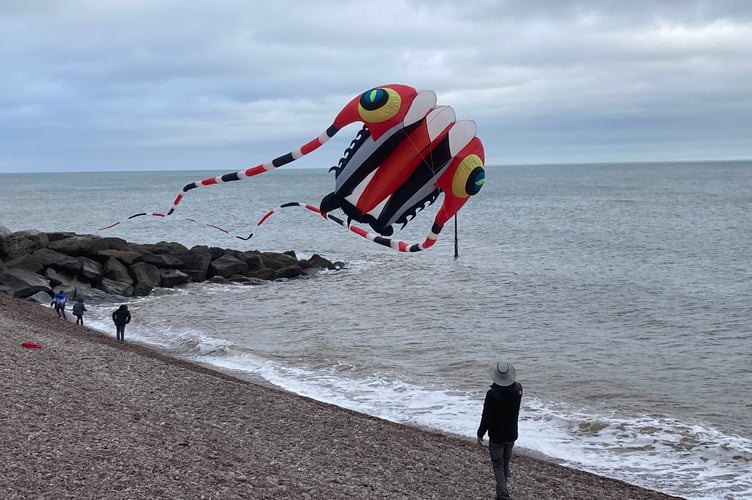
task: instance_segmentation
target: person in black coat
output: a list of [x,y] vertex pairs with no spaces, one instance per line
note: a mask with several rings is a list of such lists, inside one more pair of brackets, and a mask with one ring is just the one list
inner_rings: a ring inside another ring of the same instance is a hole
[[87,309],[84,304],[84,298],[78,298],[77,302],[73,306],[72,310],[73,314],[77,318],[76,322],[77,326],[79,324],[83,325],[83,317],[84,313]]
[[521,384],[516,381],[516,371],[513,365],[505,361],[499,361],[488,369],[493,382],[485,397],[481,421],[477,433],[477,443],[482,445],[484,436],[488,431],[489,439],[489,450],[496,483],[496,499],[510,499],[506,483],[510,473],[510,463],[514,444],[518,437],[518,421],[523,389]]
[[112,313],[112,318],[116,326],[116,330],[117,340],[124,341],[124,335],[125,325],[131,321],[131,315],[128,309],[127,305],[123,304],[117,310]]

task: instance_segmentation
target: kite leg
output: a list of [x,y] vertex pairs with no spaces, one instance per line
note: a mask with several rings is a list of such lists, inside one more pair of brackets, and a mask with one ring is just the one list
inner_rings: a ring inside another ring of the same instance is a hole
[[308,204],[297,202],[289,202],[270,210],[265,214],[261,218],[256,224],[254,231],[250,233],[247,237],[236,236],[236,238],[247,241],[255,234],[258,228],[262,225],[273,215],[279,210],[284,208],[293,207],[300,207],[321,215],[323,215],[320,211],[318,207]]
[[[204,179],[186,184],[175,198],[170,209],[166,213],[158,212],[147,213],[143,212],[129,216],[128,219],[148,215],[160,217],[165,217],[173,214],[188,191],[200,187],[242,180],[267,172],[292,162],[308,154],[317,149],[325,143],[342,128],[331,124],[321,135],[305,144],[298,149],[278,157],[271,161],[242,170]],[[98,230],[105,230],[119,225],[122,221],[117,221]]]
[[253,167],[235,172],[228,173],[220,176],[212,177],[186,184],[174,200],[172,206],[166,215],[171,215],[176,209],[178,205],[182,200],[186,192],[199,187],[235,181],[243,180],[272,170],[292,162],[304,156],[317,149],[325,143],[338,132],[339,128],[332,125],[322,134],[318,137],[310,141],[298,149],[278,157],[271,161],[257,165]]
[[299,207],[320,215],[324,218],[333,222],[365,239],[401,252],[410,253],[418,252],[430,248],[435,243],[442,228],[438,223],[434,223],[431,231],[424,241],[419,244],[413,244],[390,238],[386,238],[376,233],[370,232],[358,226],[350,224],[341,218],[321,211],[318,207],[308,204],[297,202],[289,202],[270,210],[256,223],[255,230],[246,237],[236,236],[236,238],[247,241],[252,238],[260,226],[264,224],[269,218],[282,208]]

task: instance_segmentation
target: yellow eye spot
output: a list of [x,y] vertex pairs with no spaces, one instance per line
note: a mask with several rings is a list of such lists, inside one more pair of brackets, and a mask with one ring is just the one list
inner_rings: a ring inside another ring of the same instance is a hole
[[456,170],[452,180],[452,193],[459,198],[465,198],[477,194],[483,186],[485,178],[485,173],[482,160],[477,155],[471,154],[462,160]]
[[393,117],[400,111],[401,105],[401,97],[397,92],[389,88],[376,88],[363,93],[359,101],[358,112],[362,120],[366,123],[378,123],[386,121]]

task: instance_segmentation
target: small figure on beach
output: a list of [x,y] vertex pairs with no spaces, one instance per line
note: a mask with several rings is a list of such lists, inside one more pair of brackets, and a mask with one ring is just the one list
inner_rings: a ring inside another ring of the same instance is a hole
[[509,493],[507,487],[507,480],[510,474],[510,464],[513,446],[518,436],[518,421],[523,389],[521,384],[516,381],[516,371],[513,365],[505,361],[499,361],[489,368],[489,373],[493,382],[485,397],[481,420],[477,433],[477,443],[482,446],[484,434],[488,431],[490,456],[496,483],[496,499],[509,499]]
[[64,292],[58,291],[52,301],[50,305],[53,306],[59,318],[67,319],[65,312],[65,307],[67,300],[67,298]]
[[116,330],[117,340],[124,341],[124,337],[125,325],[131,321],[131,314],[128,309],[127,305],[123,304],[117,310],[112,313],[112,318],[116,326]]
[[78,298],[76,303],[73,306],[72,311],[73,315],[77,318],[76,322],[77,326],[79,324],[83,325],[83,313],[87,310],[84,304],[84,298]]

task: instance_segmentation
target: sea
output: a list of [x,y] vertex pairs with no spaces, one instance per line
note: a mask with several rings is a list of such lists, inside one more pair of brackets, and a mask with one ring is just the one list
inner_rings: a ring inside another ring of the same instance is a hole
[[[147,297],[124,300],[134,315],[125,338],[234,375],[395,422],[474,439],[489,378],[487,369],[497,358],[513,362],[524,391],[517,448],[564,465],[690,499],[752,499],[752,161],[515,166],[488,166],[485,187],[448,223],[433,249],[408,255],[377,245],[311,212],[295,207],[279,210],[257,229],[256,223],[266,211],[292,201],[316,204],[334,188],[334,177],[326,168],[280,169],[243,181],[204,187],[188,192],[175,214],[164,218],[148,216],[127,219],[133,213],[167,211],[184,184],[230,171],[89,172],[0,175],[0,224],[14,231],[32,229],[112,236],[143,243],[167,242],[275,252],[294,251],[300,259],[316,254],[345,264],[342,269],[254,286],[203,283],[157,290]],[[423,210],[394,236],[401,240],[421,243],[430,229],[438,203]],[[90,303],[86,324],[114,337],[110,314],[120,302]],[[235,236],[255,233],[247,242]]]

